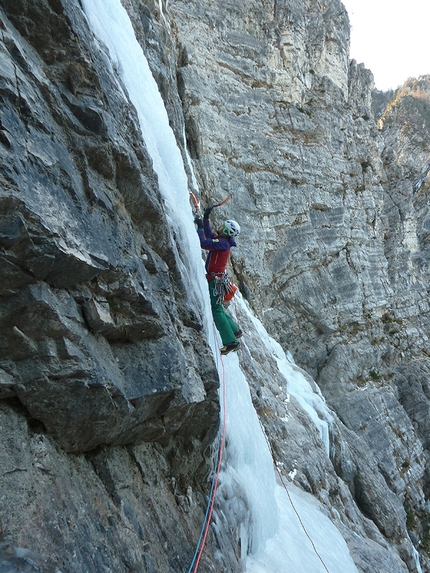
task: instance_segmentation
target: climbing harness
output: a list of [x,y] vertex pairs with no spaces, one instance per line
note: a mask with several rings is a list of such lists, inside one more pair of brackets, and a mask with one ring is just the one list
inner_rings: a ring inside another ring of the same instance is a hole
[[237,291],[237,287],[231,282],[225,273],[221,274],[214,274],[213,283],[213,294],[216,299],[217,304],[222,304],[231,300]]

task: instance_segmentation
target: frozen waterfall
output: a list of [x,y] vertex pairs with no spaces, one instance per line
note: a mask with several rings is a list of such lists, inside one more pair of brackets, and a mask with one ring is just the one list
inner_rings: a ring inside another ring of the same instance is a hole
[[[246,510],[241,531],[241,545],[244,549],[243,562],[248,573],[283,573],[287,570],[297,573],[324,573],[323,560],[330,573],[358,573],[345,542],[337,529],[322,512],[313,497],[289,484],[290,498],[277,482],[270,452],[251,401],[247,381],[241,369],[238,355],[228,355],[223,363],[221,384],[225,384],[227,449],[222,477],[224,493],[229,493],[223,501],[225,513],[242,510],[236,505],[241,499]],[[181,246],[176,255],[182,263],[182,276],[191,294],[190,301],[201,301],[196,311],[204,320],[207,336],[211,338],[215,355],[220,363],[212,328],[212,320],[199,243],[195,230],[190,206],[187,179],[179,149],[169,123],[164,105],[141,48],[136,38],[128,15],[119,0],[82,0],[83,9],[101,49],[107,48],[112,75],[117,77],[119,89],[127,93],[137,112],[143,136],[158,176],[172,232]],[[324,418],[316,414],[316,409],[324,409],[323,400],[307,389],[306,381],[291,365],[280,348],[259,325],[262,340],[276,352],[279,368],[291,385],[290,390],[313,418],[328,449],[329,414]],[[306,535],[293,508],[292,501],[309,535]],[[313,541],[321,558],[317,554],[309,539]],[[237,304],[244,304],[239,298]]]

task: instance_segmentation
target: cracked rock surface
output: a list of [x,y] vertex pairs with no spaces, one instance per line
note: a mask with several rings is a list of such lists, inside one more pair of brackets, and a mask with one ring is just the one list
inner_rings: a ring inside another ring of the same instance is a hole
[[[244,335],[242,360],[255,406],[284,476],[319,500],[344,537],[360,573],[416,571],[415,549],[420,553],[422,571],[429,571],[428,530],[430,395],[428,275],[429,255],[430,78],[411,79],[395,94],[374,93],[372,74],[349,58],[349,22],[342,2],[175,1],[123,0],[165,103],[193,188],[192,167],[205,205],[233,190],[235,198],[213,216],[237,218],[242,229],[229,273],[269,333],[295,358],[294,369],[305,377],[317,402],[330,407],[330,455],[316,427],[281,376],[272,352],[261,343],[261,333],[246,313],[237,312]],[[190,565],[206,507],[219,415],[217,369],[201,328],[201,318],[185,292],[173,237],[152,163],[140,134],[136,113],[124,95],[102,49],[94,43],[78,0],[3,0],[0,13],[0,564],[12,570],[72,573],[186,571]],[[240,515],[225,515],[218,505],[219,531],[210,535],[200,571],[241,572]]]

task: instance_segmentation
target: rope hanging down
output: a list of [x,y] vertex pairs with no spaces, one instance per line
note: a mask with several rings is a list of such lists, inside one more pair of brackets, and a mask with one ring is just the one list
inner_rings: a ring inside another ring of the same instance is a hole
[[[315,553],[322,564],[326,572],[330,573],[330,572],[318,551],[302,520],[298,511],[295,506],[283,476],[278,466],[278,463],[274,454],[263,425],[260,418],[257,413],[257,417],[271,455],[278,475],[283,487],[287,494],[288,498],[293,510],[297,517],[301,527],[310,542]],[[248,372],[245,363],[243,345],[241,349],[242,357],[242,362],[243,366],[242,370],[249,386]],[[233,304],[236,320],[237,322],[236,300]]]
[[[223,414],[220,432],[220,439],[215,471],[211,486],[208,504],[202,527],[201,533],[197,545],[188,573],[196,573],[199,565],[206,541],[212,517],[221,466],[223,452],[225,440],[226,420],[226,391],[224,363],[221,358],[222,370],[222,406]],[[195,215],[199,215],[200,211],[200,204],[195,194],[191,191],[189,191],[194,206],[193,210]],[[231,192],[228,192],[227,197],[218,203],[211,206],[212,208],[221,206],[234,196]],[[213,322],[215,338],[217,340],[216,328]]]
[[[216,462],[216,466],[210,492],[208,504],[201,532],[192,562],[188,571],[188,573],[195,573],[197,572],[200,561],[205,545],[212,517],[219,477],[225,440],[226,420],[226,394],[225,373],[224,364],[221,358],[222,370],[222,406],[223,412],[222,421],[220,429],[220,439],[217,458]],[[215,326],[214,324],[215,340],[217,340]]]
[[[200,535],[192,562],[187,573],[195,573],[197,572],[206,541],[212,517],[218,484],[225,441],[226,421],[226,395],[225,372],[224,363],[221,358],[222,370],[222,406],[223,412],[222,421],[220,429],[220,440],[214,475],[212,482],[207,508]],[[309,540],[315,553],[320,561],[326,572],[330,573],[328,568],[317,549],[302,520],[295,506],[283,476],[280,470],[272,448],[265,431],[259,416],[257,415],[260,425],[275,466],[277,472],[283,487],[287,494],[291,506],[297,517],[301,527]],[[242,368],[246,380],[249,386],[248,372],[245,366]],[[245,364],[243,346],[242,348],[242,364]],[[236,302],[233,303],[236,318],[237,320]],[[215,326],[214,324],[215,338],[217,340]]]

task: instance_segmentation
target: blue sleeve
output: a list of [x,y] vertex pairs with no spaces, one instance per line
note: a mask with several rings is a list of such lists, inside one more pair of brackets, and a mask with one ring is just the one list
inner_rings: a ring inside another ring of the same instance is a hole
[[209,239],[212,239],[217,235],[212,231],[209,219],[203,219],[205,237]]
[[206,250],[217,251],[224,251],[229,250],[231,246],[228,240],[221,237],[215,238],[215,234],[213,234],[213,238],[209,238],[205,237],[205,234],[203,230],[199,229],[198,232],[201,248]]

